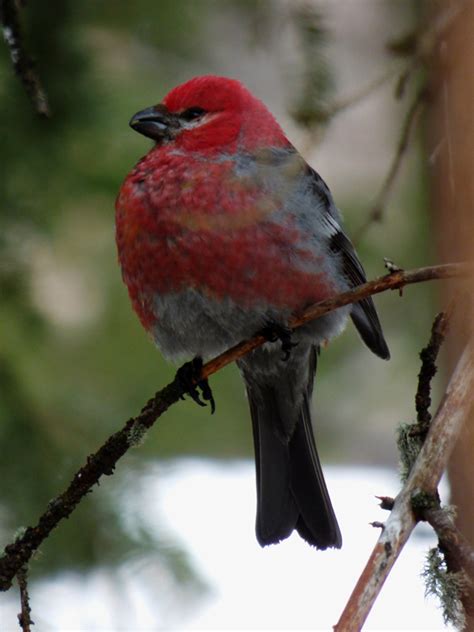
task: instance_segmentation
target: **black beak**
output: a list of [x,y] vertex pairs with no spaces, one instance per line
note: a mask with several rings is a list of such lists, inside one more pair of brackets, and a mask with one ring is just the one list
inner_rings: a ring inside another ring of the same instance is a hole
[[170,112],[164,105],[159,104],[140,111],[133,116],[129,123],[130,127],[139,133],[158,142],[165,140],[171,140],[179,129],[180,125],[178,117]]

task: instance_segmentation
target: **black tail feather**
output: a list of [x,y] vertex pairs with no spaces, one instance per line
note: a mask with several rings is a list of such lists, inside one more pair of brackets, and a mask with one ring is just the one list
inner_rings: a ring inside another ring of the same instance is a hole
[[[331,547],[341,548],[342,539],[324,479],[313,435],[309,404],[316,364],[316,349],[312,349],[310,363],[306,354],[306,381],[302,381],[290,370],[285,371],[271,383],[262,384],[248,364],[243,368],[252,418],[256,465],[257,491],[257,512],[256,527],[257,539],[262,546],[277,543],[289,536],[294,529],[310,544],[320,549]],[[294,402],[294,407],[287,403]]]
[[282,442],[270,425],[263,419],[261,408],[249,394],[249,398],[252,418],[255,452],[257,491],[257,504],[256,533],[259,543],[263,546],[281,541],[289,536],[295,527],[298,516],[298,510],[290,489],[290,466],[288,446]]
[[291,487],[300,513],[296,527],[299,533],[306,541],[320,549],[325,549],[329,547],[340,548],[342,544],[342,539],[326,485],[316,447],[311,422],[309,403],[307,396],[305,395],[293,436],[289,442],[291,481]]

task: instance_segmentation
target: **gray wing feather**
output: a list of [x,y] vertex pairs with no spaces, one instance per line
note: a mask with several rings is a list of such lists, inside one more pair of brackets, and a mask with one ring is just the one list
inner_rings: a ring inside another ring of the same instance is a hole
[[[340,225],[340,215],[327,186],[317,172],[309,168],[313,194],[324,201],[322,212],[322,220],[328,234],[330,250],[341,259],[342,271],[350,287],[356,287],[366,282],[365,273],[351,242],[344,232]],[[375,354],[384,359],[390,359],[390,353],[386,343],[372,298],[370,297],[353,304],[351,317],[363,341]]]

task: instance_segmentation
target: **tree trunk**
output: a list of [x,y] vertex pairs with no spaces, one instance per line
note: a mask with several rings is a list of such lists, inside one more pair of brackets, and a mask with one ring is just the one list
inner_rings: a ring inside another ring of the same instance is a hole
[[[428,150],[430,160],[431,194],[438,253],[442,262],[474,259],[474,1],[461,2],[452,0],[438,4],[441,12],[459,5],[463,8],[439,41],[430,64],[431,80]],[[457,525],[474,547],[474,405],[469,420],[452,455],[449,467],[449,477],[451,488],[451,502],[458,507]],[[448,339],[447,357],[448,371],[452,369],[465,343],[467,336],[473,329],[473,283],[469,288],[471,299],[463,298]],[[443,304],[457,291],[460,283],[445,283],[443,287]],[[474,630],[474,613],[471,613],[466,629]]]

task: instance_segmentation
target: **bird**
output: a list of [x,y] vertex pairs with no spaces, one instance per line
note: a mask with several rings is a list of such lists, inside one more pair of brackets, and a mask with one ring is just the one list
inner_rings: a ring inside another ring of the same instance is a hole
[[[197,364],[260,332],[268,333],[267,343],[238,360],[249,403],[255,453],[257,498],[256,537],[261,546],[279,543],[296,531],[308,544],[321,550],[342,547],[341,533],[328,492],[316,446],[311,416],[311,397],[321,347],[342,332],[350,318],[366,346],[382,360],[391,356],[371,297],[329,313],[290,332],[288,319],[308,306],[365,283],[367,276],[342,225],[341,215],[325,182],[297,151],[265,104],[236,79],[212,75],[197,76],[171,89],[160,103],[135,113],[129,123],[132,129],[153,141],[153,146],[125,178],[116,201],[116,241],[122,274],[133,307],[145,329],[166,358],[176,362],[190,357]],[[213,398],[206,388],[206,400]]]

